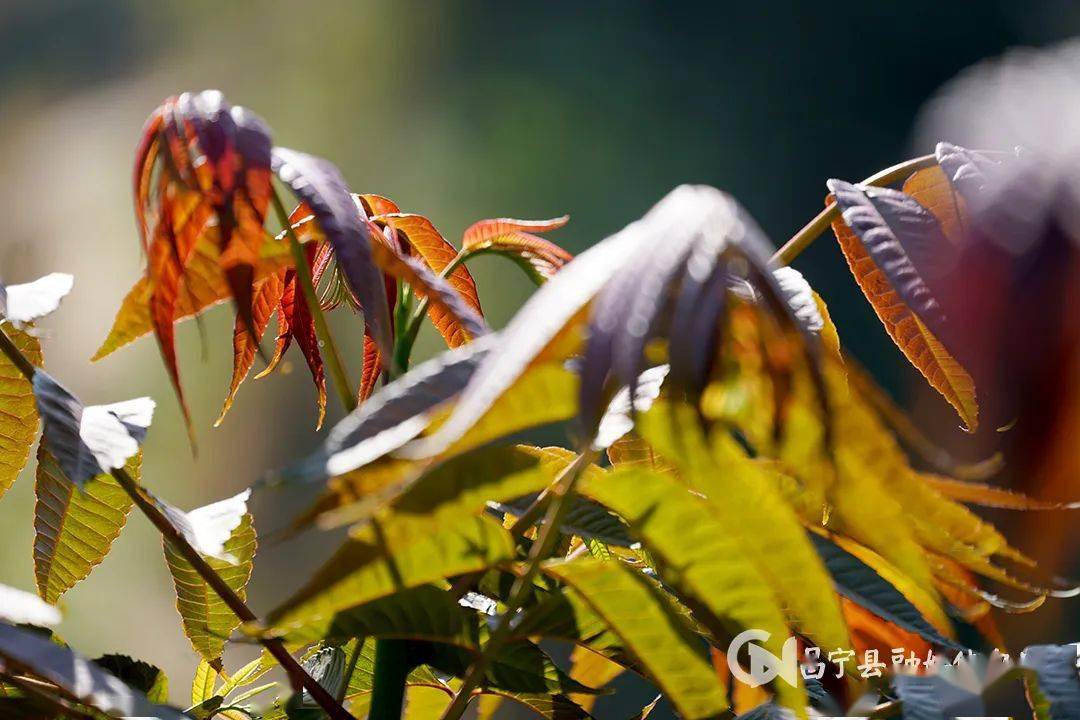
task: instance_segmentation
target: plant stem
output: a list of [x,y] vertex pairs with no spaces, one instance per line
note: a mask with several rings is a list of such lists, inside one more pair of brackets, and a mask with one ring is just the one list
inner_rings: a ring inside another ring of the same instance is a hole
[[[139,509],[155,526],[164,539],[172,544],[210,587],[242,622],[256,622],[259,618],[194,548],[159,508],[146,494],[124,468],[115,468],[111,473]],[[277,639],[261,638],[260,642],[285,670],[292,680],[306,689],[314,700],[324,709],[332,720],[355,720],[299,663]],[[31,383],[37,370],[4,331],[0,328],[0,349]]]
[[[428,298],[424,297],[420,301],[395,344],[394,360],[395,366],[403,370],[407,368],[412,349],[422,324],[429,302]],[[461,249],[456,256],[440,271],[439,275],[442,279],[449,277],[457,267],[470,257],[470,253]]]
[[[771,260],[774,265],[780,266],[789,265],[822,234],[829,228],[831,223],[839,213],[836,203],[829,203],[824,209],[800,230],[774,254]],[[913,172],[936,164],[936,157],[932,154],[911,159],[880,171],[862,181],[863,185],[885,186],[901,180]]]
[[289,238],[291,252],[293,256],[297,281],[301,287],[305,303],[313,320],[318,338],[323,348],[330,374],[334,380],[335,388],[347,413],[357,408],[357,399],[350,389],[348,378],[337,347],[322,309],[304,250],[289,220],[289,215],[275,189],[271,197],[277,214]]
[[596,458],[596,451],[590,448],[580,453],[576,459],[565,468],[549,490],[551,498],[537,539],[532,547],[523,573],[516,578],[510,592],[506,607],[482,652],[469,669],[453,699],[442,715],[442,720],[460,720],[471,698],[471,694],[482,682],[492,658],[505,645],[511,630],[511,622],[520,606],[526,601],[542,561],[550,554],[559,536],[562,523],[568,505],[567,501],[581,472]]
[[369,720],[399,720],[402,714],[406,680],[410,670],[408,663],[407,640],[382,638],[376,641],[373,675],[373,688],[370,707]]

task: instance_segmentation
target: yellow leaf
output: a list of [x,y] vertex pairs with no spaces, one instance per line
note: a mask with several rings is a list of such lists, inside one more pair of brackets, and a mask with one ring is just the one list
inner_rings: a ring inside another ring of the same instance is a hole
[[[0,411],[0,498],[5,494],[25,466],[38,429],[38,415],[31,384],[4,354],[0,359]],[[38,339],[28,332],[14,327],[10,322],[2,321],[2,329],[34,366],[42,366],[43,359]]]

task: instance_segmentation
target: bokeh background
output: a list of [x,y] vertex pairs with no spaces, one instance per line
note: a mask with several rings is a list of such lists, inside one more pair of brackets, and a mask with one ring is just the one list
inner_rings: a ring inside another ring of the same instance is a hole
[[[326,156],[339,165],[355,191],[386,194],[407,210],[427,214],[452,242],[475,219],[503,215],[537,219],[570,213],[571,223],[551,238],[576,252],[625,225],[679,182],[704,182],[730,191],[745,204],[778,245],[820,209],[829,176],[855,180],[933,146],[914,132],[921,106],[960,69],[1016,45],[1044,46],[1080,31],[1080,6],[1068,0],[1014,2],[914,0],[832,4],[784,2],[674,4],[661,2],[295,2],[3,0],[0,4],[0,190],[4,205],[0,244],[0,272],[6,281],[23,281],[53,270],[75,273],[76,289],[44,328],[47,365],[90,403],[149,394],[160,402],[145,454],[144,482],[183,508],[194,507],[235,493],[318,443],[312,392],[302,360],[292,355],[293,372],[246,383],[224,425],[213,429],[231,366],[231,312],[223,308],[205,317],[205,343],[193,322],[179,329],[182,370],[199,432],[199,454],[192,457],[154,340],[145,339],[94,365],[89,363],[125,293],[142,271],[129,188],[133,151],[143,119],[165,96],[214,86],[267,118],[279,143]],[[141,517],[134,517],[102,566],[66,597],[62,636],[91,655],[118,650],[157,663],[171,676],[174,701],[183,702],[196,659],[181,632],[158,536]],[[847,345],[891,391],[921,411],[937,412],[939,401],[911,394],[920,385],[856,290],[834,242],[825,237],[796,264],[826,298]],[[249,591],[255,610],[264,611],[301,583],[310,564],[328,554],[337,538],[310,534],[287,544],[263,544]],[[33,477],[28,470],[0,504],[0,582],[32,589]],[[474,269],[488,319],[500,327],[531,290],[514,267],[483,258]],[[1014,643],[1077,640],[1077,605],[1057,600],[1033,621],[1005,621]],[[281,527],[311,493],[280,491],[256,494],[252,504],[262,533]],[[358,323],[337,312],[334,326],[346,339],[354,379],[360,364]],[[941,442],[964,447],[956,423],[939,424]],[[1048,544],[1076,543],[1075,533]],[[420,351],[438,348],[430,335]],[[253,654],[243,647],[229,661]]]

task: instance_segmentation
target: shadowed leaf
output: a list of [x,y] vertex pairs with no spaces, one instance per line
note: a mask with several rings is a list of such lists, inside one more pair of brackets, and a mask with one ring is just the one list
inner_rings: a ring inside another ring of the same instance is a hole
[[121,467],[137,453],[149,427],[155,404],[147,397],[101,406],[85,406],[73,395],[43,371],[38,370],[33,377],[33,387],[38,409],[43,421],[43,442],[69,480],[80,488],[92,477]]
[[0,658],[29,669],[34,674],[55,684],[77,699],[113,716],[135,716],[152,717],[161,720],[187,720],[180,712],[152,702],[143,695],[92,662],[68,649],[34,633],[0,623]]
[[325,160],[285,148],[273,148],[272,159],[274,171],[312,211],[321,230],[333,248],[336,260],[352,291],[360,301],[363,308],[365,322],[371,326],[373,338],[386,358],[392,351],[390,318],[382,281],[381,274],[372,259],[372,239],[370,229],[359,213],[337,168]]
[[158,668],[145,662],[121,654],[108,654],[92,660],[95,664],[112,674],[139,692],[144,693],[151,702],[160,703],[168,703],[168,679],[164,672]]

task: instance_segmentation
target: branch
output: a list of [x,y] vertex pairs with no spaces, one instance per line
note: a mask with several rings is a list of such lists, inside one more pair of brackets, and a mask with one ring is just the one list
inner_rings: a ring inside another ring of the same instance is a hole
[[[258,622],[258,617],[191,545],[146,494],[123,467],[112,470],[113,476],[147,518],[153,523],[165,540],[172,544],[239,619],[244,622]],[[285,670],[293,682],[303,687],[333,720],[355,720],[299,663],[278,639],[261,638],[260,642]],[[4,331],[0,328],[0,349],[31,383],[36,369]]]

